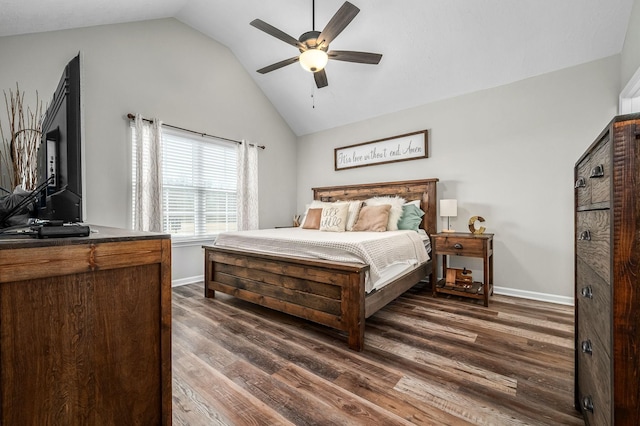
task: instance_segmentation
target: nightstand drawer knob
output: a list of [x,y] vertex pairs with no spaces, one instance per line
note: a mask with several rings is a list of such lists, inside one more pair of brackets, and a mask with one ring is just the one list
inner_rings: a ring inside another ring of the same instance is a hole
[[588,230],[586,230],[581,232],[578,238],[578,240],[583,241],[590,241],[591,239],[590,231]]
[[594,411],[594,406],[593,401],[591,396],[586,396],[582,398],[582,406],[583,410],[586,410],[592,412]]
[[458,243],[455,243],[453,247],[456,249],[461,249],[463,248],[462,244]]
[[592,355],[593,351],[592,344],[590,340],[584,340],[586,341],[582,341],[581,346],[582,352],[587,354]]
[[575,189],[582,188],[586,187],[586,180],[582,177],[581,177],[577,179],[574,186]]
[[585,286],[587,287],[583,287],[581,291],[582,296],[589,299],[593,299],[593,291],[591,286]]

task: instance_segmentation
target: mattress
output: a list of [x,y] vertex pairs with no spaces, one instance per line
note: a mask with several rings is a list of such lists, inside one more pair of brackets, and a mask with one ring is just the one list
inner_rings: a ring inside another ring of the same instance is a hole
[[429,260],[430,242],[428,235],[407,230],[380,232],[325,232],[317,230],[297,228],[281,228],[246,231],[227,232],[219,234],[213,246],[272,254],[351,263],[366,264],[370,266],[364,290],[368,293],[380,288],[397,277],[419,266]]

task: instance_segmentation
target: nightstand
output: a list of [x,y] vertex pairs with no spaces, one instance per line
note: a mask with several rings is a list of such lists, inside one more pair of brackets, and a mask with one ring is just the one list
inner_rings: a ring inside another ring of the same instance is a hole
[[[433,293],[434,297],[441,293],[483,300],[486,307],[489,303],[489,295],[493,293],[493,234],[451,233],[438,233],[431,235],[432,252],[434,256],[433,267],[433,273],[437,280],[438,275],[437,256],[442,255],[443,278],[433,286]],[[448,267],[448,256],[461,256],[483,258],[483,282],[474,282],[468,289],[445,285],[446,271]]]

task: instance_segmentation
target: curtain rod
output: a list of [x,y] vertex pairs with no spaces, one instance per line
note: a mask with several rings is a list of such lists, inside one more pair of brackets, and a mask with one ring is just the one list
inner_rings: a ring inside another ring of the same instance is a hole
[[[183,131],[199,135],[203,137],[207,137],[225,140],[226,141],[233,142],[238,144],[242,144],[242,141],[227,138],[208,134],[187,129],[169,124],[163,123],[163,127],[164,126]],[[127,118],[131,120],[135,120],[135,114],[127,113]],[[152,119],[142,118],[146,122],[152,123],[153,121]],[[255,145],[256,146],[261,149],[267,148],[263,145]],[[254,143],[249,145],[254,146]]]

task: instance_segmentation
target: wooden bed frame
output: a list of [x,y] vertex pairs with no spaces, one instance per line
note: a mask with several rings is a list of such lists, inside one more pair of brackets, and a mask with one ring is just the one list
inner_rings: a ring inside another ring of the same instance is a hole
[[[296,316],[346,332],[348,336],[348,347],[359,352],[364,348],[365,320],[426,277],[433,283],[432,260],[428,261],[378,290],[365,296],[365,277],[370,265],[337,262],[271,255],[262,253],[209,246],[205,246],[205,297],[214,298],[216,290],[253,303]],[[436,184],[439,179],[427,179],[410,181],[313,188],[314,199],[323,201],[362,200],[375,196],[397,195],[408,200],[421,200],[421,210],[426,211],[421,225],[430,235],[436,232],[437,221],[436,206]]]

